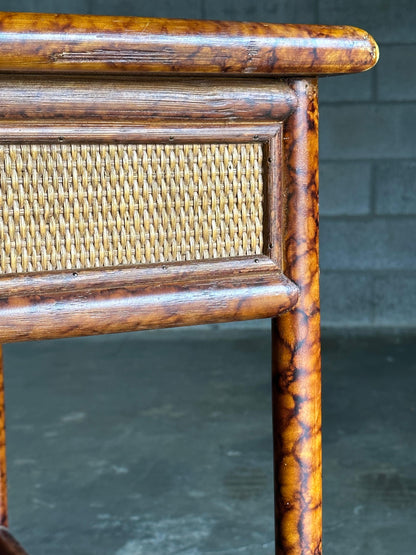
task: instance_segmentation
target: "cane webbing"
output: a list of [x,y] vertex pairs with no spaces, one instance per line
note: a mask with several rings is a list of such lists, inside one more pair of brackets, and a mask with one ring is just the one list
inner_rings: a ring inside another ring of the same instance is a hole
[[0,145],[0,272],[7,273],[83,268],[229,257],[262,253],[263,222],[262,144],[202,144],[176,145],[154,144],[41,144]]

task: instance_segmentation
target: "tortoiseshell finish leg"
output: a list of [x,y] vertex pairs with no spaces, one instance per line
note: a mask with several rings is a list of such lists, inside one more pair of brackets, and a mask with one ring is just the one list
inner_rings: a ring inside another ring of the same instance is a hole
[[8,526],[7,493],[7,485],[6,462],[6,443],[5,420],[4,386],[3,360],[2,347],[0,344],[0,526]]
[[300,298],[294,309],[274,320],[272,326],[273,363],[273,402],[275,481],[276,555],[322,555],[321,468],[321,404],[320,337],[318,239],[318,120],[317,83],[315,79],[301,79],[290,82],[298,98],[298,107],[286,122],[284,137],[287,205],[284,242],[284,273],[297,284],[300,290]]
[[0,527],[0,555],[28,555],[26,551],[22,547],[14,538],[10,533],[7,528]]

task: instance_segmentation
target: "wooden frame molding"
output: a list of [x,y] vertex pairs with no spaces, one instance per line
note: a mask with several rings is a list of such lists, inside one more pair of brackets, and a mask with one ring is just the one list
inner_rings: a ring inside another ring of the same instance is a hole
[[168,122],[172,120],[185,123],[190,120],[214,120],[227,121],[282,121],[296,108],[296,98],[286,83],[260,79],[251,82],[245,79],[193,78],[160,78],[151,80],[147,77],[111,76],[102,77],[92,76],[32,76],[20,77],[0,74],[0,116],[10,121],[47,120],[67,120],[67,124],[80,119],[106,121],[115,119],[120,122],[151,121],[153,126],[158,120]]
[[[247,149],[240,155],[234,145],[252,144],[254,185],[253,250],[202,250],[211,258],[181,262],[136,264],[165,258],[153,256],[116,259],[131,265],[104,267],[115,258],[90,258],[99,268],[87,269],[90,263],[78,263],[83,269],[23,273],[23,270],[77,265],[76,258],[52,266],[51,257],[37,267],[38,250],[31,251],[34,261],[24,265],[5,250],[0,278],[0,343],[260,318],[272,318],[272,385],[275,483],[276,555],[322,555],[321,417],[318,201],[318,111],[317,76],[368,71],[378,60],[378,46],[364,30],[346,26],[293,25],[46,14],[0,13],[0,130],[4,146],[3,185],[10,193],[0,207],[11,216],[11,230],[30,203],[17,173],[14,160],[33,159],[27,144],[44,144],[40,167],[52,167],[54,188],[59,181],[53,156],[67,157],[70,144],[92,157],[87,147],[92,144],[101,157],[104,143],[124,156],[123,144],[231,145],[229,159],[248,160]],[[7,530],[7,505],[3,389],[0,375],[0,529],[0,555],[26,555]],[[71,218],[62,221],[60,203],[55,211],[69,245],[73,248]],[[110,160],[95,184],[107,183],[110,199],[113,183],[104,172],[116,165]],[[245,223],[238,210],[235,218],[248,245]],[[23,244],[22,237],[9,232],[9,244]],[[43,183],[26,171],[26,183]],[[210,195],[217,199],[221,187],[212,187]],[[83,223],[91,214],[84,204]],[[76,158],[83,174],[83,157]],[[234,194],[241,199],[248,187]],[[168,260],[184,260],[175,253]],[[48,251],[40,239],[39,250]],[[45,183],[52,183],[46,171]]]
[[[282,125],[280,121],[256,122],[261,109],[256,87],[245,91],[247,107],[253,104],[252,113],[246,111],[244,120],[230,122],[224,130],[216,104],[206,106],[208,114],[216,116],[216,120],[208,123],[197,121],[172,124],[166,119],[165,105],[159,106],[153,99],[160,93],[157,85],[153,97],[143,95],[141,103],[145,113],[140,112],[139,123],[100,122],[94,125],[85,103],[91,97],[87,94],[78,114],[85,117],[76,124],[65,119],[61,122],[39,119],[49,115],[49,103],[40,104],[36,120],[32,120],[30,112],[19,125],[6,119],[1,126],[4,142],[41,143],[91,140],[90,131],[94,130],[94,140],[98,142],[111,141],[147,143],[151,140],[174,143],[187,142],[262,142],[265,148],[264,165],[265,181],[264,204],[264,251],[262,255],[191,262],[179,262],[83,270],[69,270],[0,276],[0,342],[9,342],[118,332],[272,317],[291,308],[296,303],[298,292],[296,286],[282,274],[281,220],[283,211],[282,196]],[[295,98],[287,83],[277,87],[267,87],[282,104],[276,104],[272,115],[283,118],[293,111]],[[205,101],[209,95],[206,83],[200,93]],[[150,104],[156,121],[145,121],[150,111]],[[115,118],[118,104],[105,117]],[[175,103],[171,98],[168,112],[173,114]],[[10,115],[7,95],[4,111]],[[166,98],[166,83],[162,82],[161,87]],[[228,90],[228,83],[224,81],[225,97]],[[54,83],[51,90],[59,95]],[[186,85],[182,84],[181,89],[185,95]],[[193,96],[193,85],[187,93]],[[138,96],[143,92],[139,83]],[[150,91],[148,82],[144,91]]]

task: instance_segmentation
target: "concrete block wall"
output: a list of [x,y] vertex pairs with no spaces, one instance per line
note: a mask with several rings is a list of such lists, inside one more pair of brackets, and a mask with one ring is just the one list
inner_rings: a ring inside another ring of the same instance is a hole
[[324,79],[320,80],[321,116],[321,251],[322,319],[324,327],[379,327],[416,328],[416,73],[415,68],[416,46],[416,1],[410,0],[261,0],[151,0],[21,0],[17,9],[14,0],[0,0],[0,10],[64,12],[263,21],[274,22],[339,24],[355,25],[366,29],[377,39],[381,50],[381,59],[376,69],[364,74]]
[[365,28],[375,37],[380,46],[380,60],[375,70],[352,77],[338,77],[321,81],[321,215],[322,310],[324,326],[337,326],[416,327],[416,34],[416,3],[412,0],[371,0],[365,3],[354,0],[318,0],[317,21],[326,24],[349,24]]

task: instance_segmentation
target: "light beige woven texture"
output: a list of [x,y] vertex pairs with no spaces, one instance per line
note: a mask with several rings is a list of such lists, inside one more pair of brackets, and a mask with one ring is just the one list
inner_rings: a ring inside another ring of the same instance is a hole
[[263,217],[262,148],[261,144],[188,145],[86,144],[60,145],[31,145],[0,145],[0,272],[5,273],[84,268],[217,258],[257,254],[262,252]]

